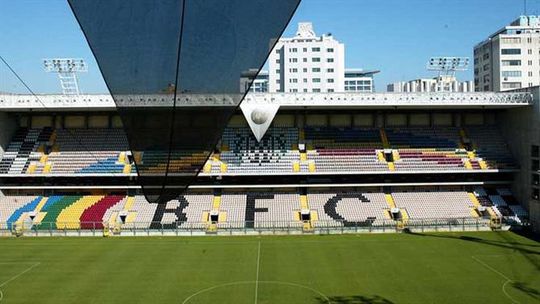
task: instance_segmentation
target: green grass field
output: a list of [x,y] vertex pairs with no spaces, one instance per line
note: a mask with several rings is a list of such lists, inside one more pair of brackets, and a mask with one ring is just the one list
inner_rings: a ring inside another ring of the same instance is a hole
[[325,236],[268,237],[203,237],[181,238],[170,237],[120,238],[0,238],[0,303],[179,303],[314,303],[358,304],[363,303],[540,303],[540,243],[510,232],[482,232],[484,233],[374,234]]

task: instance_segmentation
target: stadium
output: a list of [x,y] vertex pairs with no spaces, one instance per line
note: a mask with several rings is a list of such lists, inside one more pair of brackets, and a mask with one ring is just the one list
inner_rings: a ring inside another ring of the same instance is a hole
[[[149,113],[158,107],[168,108],[170,95],[163,92],[152,94],[52,94],[0,92],[0,303],[345,303],[538,303],[540,299],[540,207],[539,201],[540,86],[500,92],[295,92],[248,92],[232,113],[209,157],[200,151],[168,156],[166,165],[156,151],[138,151],[131,146],[134,136],[121,109],[143,109]],[[177,184],[179,194],[165,203],[149,200],[145,189],[149,174],[160,174],[165,168],[172,171],[166,184]],[[223,108],[230,100],[219,94],[183,93],[179,99],[185,107]],[[183,130],[198,130],[202,125],[196,116],[182,121]],[[140,125],[152,126],[158,115],[138,116]],[[184,177],[173,172],[188,172],[196,177],[183,192]]]
[[[106,95],[69,97],[49,95],[36,97],[29,95],[3,95],[0,103],[4,112],[3,127],[6,148],[1,162],[4,212],[7,233],[63,235],[141,234],[176,235],[193,234],[306,233],[326,233],[330,230],[349,231],[395,231],[402,228],[429,230],[488,230],[530,225],[527,209],[519,203],[519,192],[512,191],[519,165],[503,132],[497,126],[503,121],[512,121],[511,116],[533,107],[533,93],[521,93],[361,94],[252,94],[244,101],[248,106],[269,100],[280,108],[275,117],[266,117],[271,126],[258,143],[247,122],[254,117],[250,111],[236,113],[225,131],[216,150],[207,162],[190,192],[166,204],[149,204],[141,194],[137,182],[134,157],[146,166],[145,155],[132,155],[112,98]],[[507,130],[522,130],[511,125]]]

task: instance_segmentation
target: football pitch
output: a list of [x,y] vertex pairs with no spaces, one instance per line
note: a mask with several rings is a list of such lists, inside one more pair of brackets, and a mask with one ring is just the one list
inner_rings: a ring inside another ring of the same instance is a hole
[[213,237],[67,238],[0,238],[0,304],[19,303],[174,303],[180,304],[209,303],[314,303],[361,304],[396,303],[540,303],[540,242],[509,232],[480,232],[474,233],[377,234],[316,236]]

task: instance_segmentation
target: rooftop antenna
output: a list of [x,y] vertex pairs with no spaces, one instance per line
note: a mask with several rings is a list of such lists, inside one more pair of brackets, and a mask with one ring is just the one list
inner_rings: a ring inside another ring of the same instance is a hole
[[438,71],[437,83],[437,87],[436,89],[438,92],[451,91],[449,79],[454,79],[456,71],[464,71],[468,69],[469,65],[469,58],[465,57],[431,57],[426,68],[431,71]]
[[44,69],[47,72],[53,73],[57,73],[59,78],[63,95],[80,95],[77,73],[84,72],[88,72],[88,68],[86,63],[83,59],[77,58],[53,58],[51,59],[43,59]]

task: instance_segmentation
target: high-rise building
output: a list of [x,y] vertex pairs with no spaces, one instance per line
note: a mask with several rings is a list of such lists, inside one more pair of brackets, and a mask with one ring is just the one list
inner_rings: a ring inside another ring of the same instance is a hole
[[268,60],[269,74],[269,82],[268,86],[269,92],[344,92],[345,64],[345,47],[330,34],[326,34],[321,36],[317,36],[314,31],[311,23],[299,23],[297,32],[295,37],[291,38],[280,38],[271,52]]
[[474,63],[475,85],[476,91],[504,91],[540,85],[540,16],[521,16],[509,25],[490,35],[488,39],[480,43],[474,47]]

